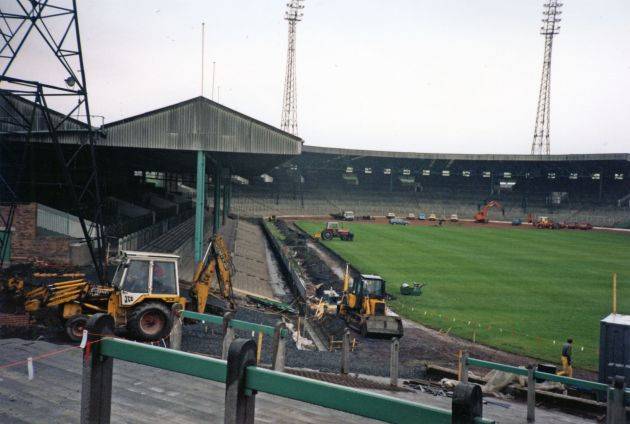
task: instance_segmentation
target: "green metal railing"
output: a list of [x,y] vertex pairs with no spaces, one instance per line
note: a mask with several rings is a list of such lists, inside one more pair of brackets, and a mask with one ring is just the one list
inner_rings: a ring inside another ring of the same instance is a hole
[[[561,383],[565,385],[582,389],[602,392],[607,393],[610,387],[606,384],[597,382],[569,377],[538,371],[534,371],[534,377],[541,380],[552,381]],[[468,357],[466,362],[468,365],[473,366],[497,370],[521,376],[527,376],[529,371],[525,368],[519,367],[472,358]],[[630,396],[630,390],[625,390],[626,396]]]
[[630,391],[625,388],[624,378],[616,377],[610,386],[599,382],[584,380],[534,370],[534,364],[530,364],[525,368],[472,358],[469,357],[467,352],[462,352],[460,359],[460,381],[468,383],[468,367],[473,366],[496,370],[517,375],[527,378],[527,422],[535,422],[536,396],[536,379],[557,382],[576,388],[597,392],[599,400],[605,393],[607,413],[607,423],[616,424],[626,423],[626,415],[625,404],[629,398]]
[[[342,386],[261,368],[249,365],[246,370],[245,385],[247,390],[256,391],[304,402],[390,423],[451,423],[451,411],[379,394],[357,390]],[[217,382],[226,383],[227,369],[227,361],[120,339],[107,338],[101,340],[98,353],[103,356],[193,376]],[[478,418],[474,422],[481,423],[494,423],[490,420]]]
[[[271,336],[275,335],[275,328],[271,326],[262,324],[253,323],[245,321],[233,319],[228,320],[229,327],[239,330],[252,331],[265,334]],[[182,317],[197,320],[216,325],[222,325],[224,321],[223,317],[216,315],[205,314],[186,310],[182,312]],[[287,335],[287,330],[283,328],[283,335]]]
[[542,372],[538,371],[534,371],[534,377],[538,379],[543,380],[558,382],[566,385],[583,389],[605,392],[609,389],[609,386],[603,383],[579,379]]
[[468,365],[486,368],[493,369],[522,376],[527,376],[528,374],[527,369],[494,362],[486,361],[473,358],[468,358],[467,363]]

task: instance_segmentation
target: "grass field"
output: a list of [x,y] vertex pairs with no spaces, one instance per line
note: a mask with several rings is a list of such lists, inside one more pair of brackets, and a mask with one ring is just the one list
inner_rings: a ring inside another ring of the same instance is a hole
[[[552,230],[476,227],[457,225],[408,227],[373,224],[349,223],[348,227],[355,233],[355,242],[331,241],[325,243],[362,272],[380,274],[388,283],[388,291],[397,297],[389,305],[398,313],[410,319],[484,344],[558,363],[562,341],[568,337],[574,337],[575,366],[597,370],[600,319],[611,311],[611,273],[618,272],[619,313],[630,313],[630,235],[590,231]],[[428,283],[421,297],[399,296],[399,285],[404,281],[415,281]],[[322,223],[302,221],[297,224],[310,233],[321,229]]]

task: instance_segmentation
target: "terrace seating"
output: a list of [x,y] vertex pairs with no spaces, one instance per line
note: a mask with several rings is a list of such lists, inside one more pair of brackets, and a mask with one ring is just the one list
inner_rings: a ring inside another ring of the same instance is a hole
[[[492,213],[491,218],[509,221],[517,218],[524,219],[528,213],[548,216],[557,221],[570,221],[589,222],[594,225],[609,226],[621,225],[630,221],[630,212],[625,208],[598,205],[588,196],[581,197],[571,194],[559,206],[549,205],[548,194],[539,189],[526,194],[516,191],[503,191],[490,195],[486,192],[460,192],[448,189],[413,191],[370,191],[356,187],[344,187],[336,190],[304,189],[300,194],[287,187],[276,190],[272,187],[240,186],[234,192],[232,206],[234,211],[245,216],[280,215],[323,215],[348,210],[354,211],[356,215],[383,215],[392,212],[400,216],[418,212],[431,213],[446,217],[454,213],[461,218],[471,219],[480,206],[488,199],[499,199],[504,207],[504,213]],[[522,207],[526,196],[526,210]]]

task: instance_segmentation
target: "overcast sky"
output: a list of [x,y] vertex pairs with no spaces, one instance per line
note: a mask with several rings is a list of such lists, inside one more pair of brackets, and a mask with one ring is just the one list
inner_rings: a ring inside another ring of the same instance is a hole
[[[539,30],[543,1],[470,0],[306,0],[303,20],[298,26],[297,59],[299,135],[310,145],[424,152],[530,153],[544,46]],[[216,61],[216,85],[220,87],[220,103],[278,127],[280,120],[287,45],[287,24],[283,18],[286,0],[133,0],[80,0],[78,6],[92,113],[105,115],[109,122],[200,95],[201,20],[206,22],[206,97],[211,97],[211,61]],[[552,73],[551,153],[630,152],[630,2],[626,0],[565,0],[561,28],[554,45]]]

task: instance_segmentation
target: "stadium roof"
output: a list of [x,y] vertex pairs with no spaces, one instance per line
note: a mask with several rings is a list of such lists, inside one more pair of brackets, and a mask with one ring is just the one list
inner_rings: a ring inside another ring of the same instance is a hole
[[408,159],[443,160],[479,161],[516,162],[562,162],[591,161],[625,161],[630,162],[630,153],[590,154],[547,155],[521,155],[499,154],[464,154],[430,153],[398,152],[369,150],[350,149],[310,146],[305,145],[301,148],[303,153],[323,154],[344,156],[367,157],[385,158]]
[[71,117],[65,117],[64,114],[49,108],[45,109],[36,103],[25,98],[9,93],[0,93],[0,134],[14,135],[24,135],[28,133],[32,118],[33,124],[31,130],[32,135],[49,134],[48,128],[43,110],[47,110],[50,114],[51,119],[54,125],[58,126],[58,131],[63,134],[79,131],[84,133],[88,128],[87,124]]
[[181,150],[202,150],[212,152],[224,152],[285,155],[295,155],[301,153],[302,139],[201,96],[172,105],[110,123],[104,126],[107,138],[99,143],[105,146]]
[[[259,154],[292,155],[300,154],[303,141],[298,137],[200,96],[191,99],[107,124],[100,129],[93,128],[105,137],[96,144],[106,147],[117,147],[224,152]],[[27,99],[10,94],[3,93],[0,97],[0,134],[6,134],[12,139],[18,140],[29,132],[30,116],[34,113],[34,125],[30,130],[31,134],[39,136],[38,141],[47,141],[48,129],[41,106]],[[58,125],[60,142],[66,144],[78,144],[85,135],[88,127],[85,123],[48,108],[54,124]]]
[[[172,172],[192,172],[195,168],[195,151],[205,151],[211,158],[210,169],[215,165],[230,169],[235,174],[247,177],[259,175],[301,153],[302,139],[286,132],[203,97],[197,97],[107,124],[100,129],[92,128],[98,139],[96,143],[102,163],[116,163],[118,168],[143,169]],[[38,149],[44,149],[51,140],[42,107],[27,99],[3,92],[0,96],[0,132],[5,140],[12,142],[23,142],[28,134],[30,116],[35,116],[35,123],[31,132]],[[53,123],[58,125],[59,142],[68,147],[85,143],[89,128],[85,123],[48,108]]]

